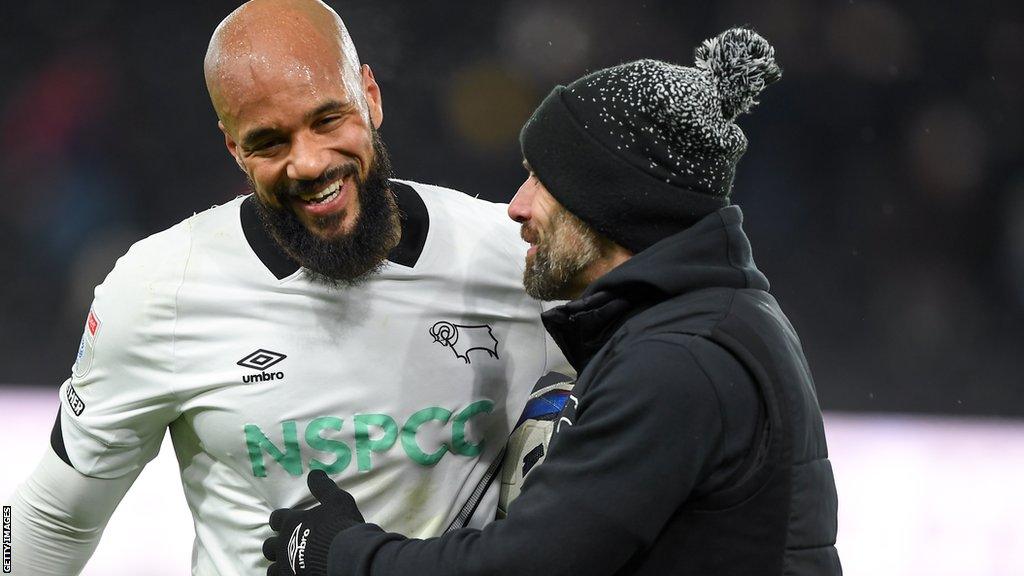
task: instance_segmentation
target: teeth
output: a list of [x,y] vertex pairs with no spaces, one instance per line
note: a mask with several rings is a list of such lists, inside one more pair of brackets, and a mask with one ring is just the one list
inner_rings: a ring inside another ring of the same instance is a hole
[[303,201],[311,203],[321,203],[334,197],[340,189],[342,182],[339,180],[324,189],[317,194],[299,196]]

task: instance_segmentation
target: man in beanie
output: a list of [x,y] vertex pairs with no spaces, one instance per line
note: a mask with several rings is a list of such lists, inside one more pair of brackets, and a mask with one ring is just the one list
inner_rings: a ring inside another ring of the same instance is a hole
[[[481,530],[458,530],[432,540],[411,540],[364,523],[351,497],[323,475],[311,473],[308,483],[322,504],[308,511],[279,510],[270,519],[279,536],[265,543],[271,574],[390,575],[830,575],[842,573],[835,547],[837,498],[812,379],[797,336],[753,262],[739,207],[729,205],[733,174],[747,141],[734,119],[751,109],[760,90],[781,76],[770,44],[749,29],[731,29],[698,47],[695,69],[646,60],[599,71],[551,92],[522,130],[522,148],[530,175],[508,208],[530,246],[524,280],[528,293],[543,300],[572,299],[545,314],[544,324],[580,375],[557,423],[544,464],[535,467],[505,518]],[[328,567],[322,572],[303,568],[314,559]]]

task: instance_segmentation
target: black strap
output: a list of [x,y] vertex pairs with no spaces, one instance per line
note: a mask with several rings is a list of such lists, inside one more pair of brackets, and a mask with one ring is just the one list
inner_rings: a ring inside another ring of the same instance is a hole
[[506,449],[504,446],[478,483],[471,494],[444,533],[446,534],[465,527],[469,520],[473,515],[479,505],[481,500],[497,474],[501,469]]
[[61,422],[61,408],[59,407],[54,425],[51,431],[51,447],[61,460],[73,468],[74,468],[67,453],[65,442],[63,436]]
[[[507,448],[508,440],[501,450],[457,515],[445,531],[446,533],[463,528],[475,512],[479,504],[494,478],[501,469]],[[549,372],[538,380],[533,389],[534,392],[557,383],[573,381],[570,377],[557,372]]]

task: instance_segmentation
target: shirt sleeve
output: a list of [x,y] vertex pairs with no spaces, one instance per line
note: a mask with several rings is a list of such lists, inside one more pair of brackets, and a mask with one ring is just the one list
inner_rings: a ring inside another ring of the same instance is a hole
[[95,298],[87,315],[77,356],[71,375],[60,388],[61,407],[58,425],[53,436],[53,446],[56,453],[82,474],[99,478],[119,477],[142,467],[157,454],[166,428],[179,414],[178,402],[173,390],[174,362],[175,295],[180,285],[183,269],[182,256],[173,249],[178,242],[168,242],[180,226],[138,243],[118,261],[113,270],[95,292]]
[[411,540],[395,534],[388,534],[371,525],[361,525],[342,532],[334,540],[330,554],[331,576],[377,576],[395,574],[490,576],[533,574],[558,575],[581,574],[614,574],[638,552],[650,545],[686,498],[718,462],[723,430],[722,411],[713,384],[689,349],[674,342],[648,340],[636,344],[610,358],[593,378],[591,388],[580,393],[574,421],[560,426],[545,462],[532,472],[519,498],[511,505],[507,519],[494,522],[482,530],[462,530],[429,540]]
[[12,573],[39,576],[66,576],[79,573],[93,553],[113,512],[141,470],[136,470],[120,478],[102,479],[88,477],[69,467],[51,452],[46,454],[37,467],[10,499],[12,518]]

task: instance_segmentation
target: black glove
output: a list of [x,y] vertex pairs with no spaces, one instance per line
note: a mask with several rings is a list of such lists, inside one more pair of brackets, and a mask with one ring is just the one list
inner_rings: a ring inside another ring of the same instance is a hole
[[330,546],[334,537],[343,530],[365,522],[352,496],[338,487],[323,470],[314,470],[308,474],[307,482],[310,492],[321,503],[308,510],[303,510],[284,508],[275,510],[270,516],[269,525],[279,534],[266,539],[263,545],[263,555],[272,562],[267,571],[267,576],[328,576],[327,563]]

